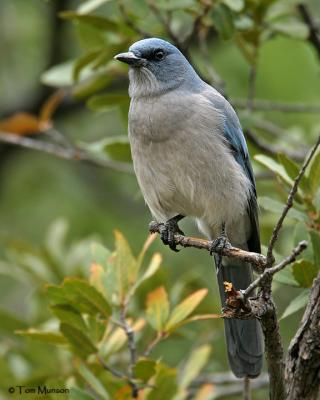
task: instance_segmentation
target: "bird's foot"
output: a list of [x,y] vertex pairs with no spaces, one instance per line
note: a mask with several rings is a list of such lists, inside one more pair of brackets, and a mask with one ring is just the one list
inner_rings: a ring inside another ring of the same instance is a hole
[[176,251],[174,252],[179,252],[179,250],[177,249],[174,237],[175,234],[179,234],[184,235],[184,234],[181,230],[178,225],[178,221],[179,221],[184,217],[180,215],[178,215],[170,219],[164,224],[163,225],[160,232],[160,237],[161,239],[164,244],[169,246],[171,250]]
[[221,235],[210,243],[210,255],[214,255],[212,254],[215,253],[221,254],[222,251],[226,248],[230,248],[231,246],[231,244],[226,234],[221,234]]

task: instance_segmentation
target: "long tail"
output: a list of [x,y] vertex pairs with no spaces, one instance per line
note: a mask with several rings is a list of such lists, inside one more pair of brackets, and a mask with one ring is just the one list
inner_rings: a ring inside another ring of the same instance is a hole
[[[234,375],[240,378],[245,377],[253,378],[258,376],[261,372],[263,356],[262,333],[260,325],[257,320],[253,320],[225,319],[225,335],[226,339],[229,363]],[[251,282],[253,278],[251,266],[247,264],[233,260],[224,258],[222,264],[217,274],[221,301],[224,307],[226,298],[223,281],[232,282],[236,289],[246,289]]]

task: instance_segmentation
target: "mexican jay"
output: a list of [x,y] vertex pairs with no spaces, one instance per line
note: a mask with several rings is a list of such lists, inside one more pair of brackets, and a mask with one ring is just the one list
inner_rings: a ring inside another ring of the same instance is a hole
[[[212,240],[226,233],[232,245],[254,252],[260,252],[255,182],[244,136],[237,115],[227,100],[215,89],[202,81],[188,61],[176,47],[161,39],[153,38],[138,41],[129,48],[129,52],[117,55],[115,59],[129,64],[129,93],[131,100],[129,115],[129,136],[135,173],[144,198],[153,216],[160,222],[166,222],[167,231],[162,236],[163,241],[175,250],[172,240],[174,231],[179,231],[177,222],[185,216],[195,217],[200,230]],[[257,320],[225,319],[225,331],[229,362],[232,370],[237,377],[254,377],[260,374],[262,364],[262,350],[261,329]],[[237,290],[246,288],[252,280],[252,269],[248,264],[224,257],[217,273],[221,300],[224,306],[226,298],[223,285],[224,281],[232,282]]]

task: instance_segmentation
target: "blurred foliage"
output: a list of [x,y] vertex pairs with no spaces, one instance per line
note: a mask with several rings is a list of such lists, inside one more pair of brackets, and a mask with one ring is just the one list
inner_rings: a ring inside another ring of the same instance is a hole
[[[53,159],[46,155],[4,147],[1,151],[0,228],[1,319],[0,330],[0,397],[8,398],[8,387],[17,385],[62,387],[71,388],[70,399],[130,399],[132,389],[125,379],[113,376],[103,364],[127,374],[132,373],[144,399],[210,399],[219,397],[223,389],[209,384],[194,386],[195,379],[204,371],[210,373],[227,370],[222,321],[216,316],[220,308],[214,274],[207,255],[194,250],[185,250],[176,256],[162,248],[150,256],[151,239],[138,251],[145,238],[149,216],[132,175]],[[320,106],[319,60],[308,40],[309,31],[297,12],[298,0],[159,0],[91,0],[81,1],[3,0],[0,5],[0,50],[7,56],[0,59],[0,129],[24,136],[37,132],[37,137],[44,137],[53,131],[62,132],[66,139],[101,160],[118,161],[131,165],[131,157],[126,132],[128,105],[126,67],[114,61],[112,56],[126,49],[146,33],[170,40],[176,39],[201,75],[236,104],[239,99],[246,104],[252,88],[256,98],[270,100],[272,104],[283,102]],[[320,129],[317,113],[286,113],[276,108],[252,110],[246,106],[237,108],[244,129],[250,128],[263,140],[279,149],[278,157],[267,156],[249,142],[250,151],[254,158],[261,212],[261,233],[263,244],[267,245],[272,228],[286,201],[288,190],[299,170],[299,165],[280,149],[305,151],[312,145]],[[277,259],[282,260],[301,239],[308,239],[309,246],[303,257],[277,275],[273,289],[283,322],[281,329],[286,345],[295,332],[313,280],[320,268],[320,156],[319,152],[306,172],[277,248]],[[134,330],[139,358],[131,370],[127,368],[130,361],[127,337],[122,327],[124,319]],[[305,1],[318,24],[320,19],[319,1]],[[120,232],[116,231],[115,251],[110,250],[115,226],[125,233],[131,246]],[[266,390],[255,392],[255,399],[266,399]],[[189,233],[195,230],[187,220],[184,230]],[[255,86],[249,85],[248,75],[255,75]],[[60,395],[49,394],[45,398],[64,398]],[[263,179],[266,172],[273,174],[271,179]],[[158,241],[152,246],[160,248]]]

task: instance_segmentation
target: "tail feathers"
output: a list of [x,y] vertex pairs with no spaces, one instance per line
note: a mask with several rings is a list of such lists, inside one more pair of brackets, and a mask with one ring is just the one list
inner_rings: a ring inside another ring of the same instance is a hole
[[[262,367],[263,354],[262,333],[260,325],[257,320],[253,320],[225,319],[225,332],[229,363],[234,375],[240,378],[245,377],[254,378],[260,374]],[[218,278],[219,288],[222,305],[225,306],[226,296],[224,289],[224,281],[232,282],[236,289],[244,289],[252,282],[252,272],[251,268],[248,264],[232,260],[232,261],[224,259],[221,267],[218,273]]]

